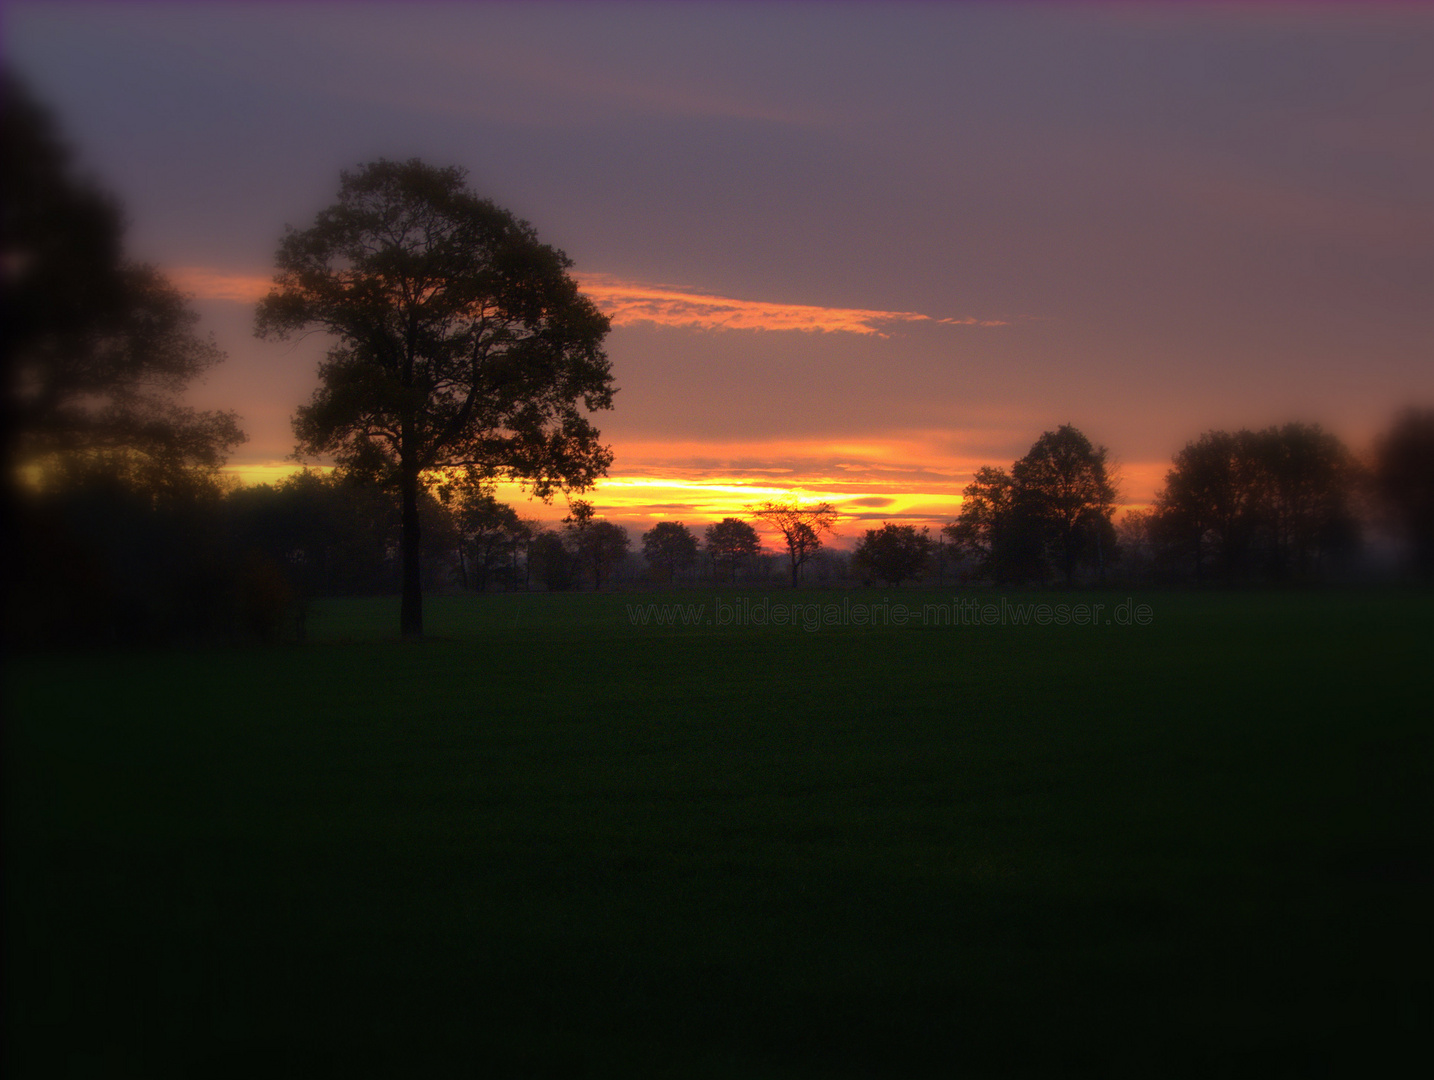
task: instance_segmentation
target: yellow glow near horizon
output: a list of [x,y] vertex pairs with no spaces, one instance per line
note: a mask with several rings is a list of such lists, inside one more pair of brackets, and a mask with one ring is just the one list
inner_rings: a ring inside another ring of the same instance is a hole
[[621,280],[605,274],[574,274],[581,288],[612,320],[614,327],[648,322],[655,325],[710,330],[738,330],[836,332],[883,336],[882,324],[909,322],[931,322],[948,325],[1005,326],[1004,320],[939,319],[917,312],[832,307],[739,299],[674,287]]
[[[590,491],[572,496],[591,502],[599,515],[629,528],[635,537],[660,521],[680,521],[700,535],[706,525],[728,517],[748,519],[746,508],[761,501],[794,498],[807,502],[825,501],[835,505],[841,516],[829,541],[834,548],[848,548],[866,531],[888,521],[930,528],[934,534],[959,514],[965,478],[948,484],[899,486],[872,479],[855,485],[814,478],[777,485],[766,476],[745,476],[716,471],[708,477],[665,475],[656,470],[648,475],[622,474],[605,478]],[[555,527],[567,513],[566,500],[559,494],[551,504],[542,504],[516,483],[495,484],[495,496],[526,518],[536,519],[546,527]],[[289,461],[234,465],[223,471],[245,484],[273,483],[306,468]],[[1122,469],[1128,481],[1132,472],[1143,477],[1164,476],[1165,463],[1143,463]],[[1119,511],[1148,508],[1150,498],[1142,489],[1135,500],[1120,503]],[[758,522],[758,529],[768,549],[780,549],[780,536]],[[308,466],[322,472],[332,471],[330,466]]]
[[321,465],[302,465],[289,462],[267,462],[230,465],[220,470],[223,475],[237,479],[246,486],[255,486],[274,483],[305,470],[319,472],[327,474],[333,470],[333,466]]

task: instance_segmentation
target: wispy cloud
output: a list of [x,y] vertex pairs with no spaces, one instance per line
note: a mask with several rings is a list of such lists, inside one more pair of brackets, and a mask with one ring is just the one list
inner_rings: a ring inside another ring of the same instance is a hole
[[583,291],[619,326],[642,324],[710,330],[744,330],[830,332],[883,336],[896,324],[921,322],[992,327],[1009,325],[1004,321],[969,318],[938,318],[915,312],[833,307],[741,299],[698,292],[670,286],[628,281],[602,274],[578,274],[577,278]]
[[[890,328],[905,323],[929,323],[937,325],[992,327],[1007,326],[1008,321],[971,318],[937,318],[921,313],[783,303],[733,298],[668,286],[625,280],[604,274],[576,274],[581,289],[612,319],[614,326],[651,325],[712,331],[797,331],[885,336]],[[200,267],[179,267],[168,270],[176,285],[200,299],[255,303],[273,287],[271,277],[227,272]]]
[[251,274],[239,274],[199,267],[168,267],[165,272],[176,287],[202,300],[219,300],[246,303],[256,303],[268,293],[273,284],[271,277]]

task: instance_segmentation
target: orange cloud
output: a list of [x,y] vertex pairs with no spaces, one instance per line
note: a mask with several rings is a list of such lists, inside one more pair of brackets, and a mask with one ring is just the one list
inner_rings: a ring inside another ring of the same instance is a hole
[[[938,530],[959,514],[962,491],[979,465],[997,463],[933,441],[895,437],[859,446],[818,440],[714,443],[652,442],[619,443],[616,470],[581,497],[593,503],[598,514],[628,528],[635,538],[660,521],[680,521],[699,534],[707,524],[728,516],[746,518],[744,507],[763,501],[790,497],[834,503],[840,514],[832,546],[848,549],[868,529],[890,521]],[[1168,468],[1168,462],[1123,463],[1120,470],[1124,509],[1146,507]],[[533,499],[519,484],[500,483],[495,494],[522,514],[553,527],[568,511],[561,495],[548,505]],[[301,468],[296,464],[271,461],[232,465],[225,471],[244,483],[271,483]],[[781,548],[777,535],[758,525],[769,548]]]
[[[1006,321],[970,318],[934,318],[920,313],[816,306],[738,299],[619,279],[603,274],[577,274],[580,287],[612,320],[615,327],[644,324],[704,330],[740,330],[833,332],[885,336],[885,328],[901,323],[926,322],[944,325],[995,327],[1008,325]],[[272,277],[224,272],[201,267],[176,267],[167,272],[176,286],[200,299],[256,303],[272,289]]]
[[884,327],[905,322],[932,322],[948,325],[1004,326],[1006,322],[994,320],[935,318],[921,313],[828,307],[739,299],[683,290],[673,287],[620,280],[604,274],[575,274],[582,289],[618,326],[644,323],[707,330],[742,330],[836,332],[885,336]]
[[273,285],[272,277],[249,274],[236,274],[199,267],[173,267],[166,270],[166,274],[175,286],[201,300],[221,300],[245,303],[256,303],[268,293]]

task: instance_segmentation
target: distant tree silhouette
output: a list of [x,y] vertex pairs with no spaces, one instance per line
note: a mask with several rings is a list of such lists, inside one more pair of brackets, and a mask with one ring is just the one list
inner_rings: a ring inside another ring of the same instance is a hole
[[577,565],[592,574],[595,589],[600,589],[604,579],[626,555],[630,545],[630,538],[625,528],[597,517],[591,503],[584,500],[573,500],[570,504],[570,515],[564,519]]
[[195,334],[198,318],[181,295],[155,268],[130,261],[124,254],[122,212],[113,198],[78,176],[48,114],[11,75],[0,76],[0,179],[4,192],[0,223],[0,266],[3,271],[3,334],[0,338],[0,372],[4,372],[0,422],[7,491],[13,491],[20,470],[44,469],[62,479],[100,472],[144,488],[187,487],[214,475],[232,449],[245,440],[234,412],[198,412],[180,402],[187,386],[225,358],[212,341]]
[[697,538],[683,523],[663,521],[642,535],[643,554],[653,568],[665,570],[669,583],[673,581],[677,570],[689,568],[697,562],[699,544]]
[[853,562],[866,573],[879,578],[894,586],[905,580],[921,578],[933,546],[928,529],[917,530],[915,526],[884,523],[880,529],[867,530],[854,551]]
[[1156,495],[1153,528],[1157,534],[1187,553],[1194,578],[1202,581],[1212,560],[1218,568],[1217,576],[1228,579],[1240,575],[1248,559],[1261,512],[1264,484],[1259,474],[1259,454],[1253,432],[1209,431],[1177,453],[1162,490]]
[[1292,423],[1257,433],[1258,449],[1267,478],[1265,501],[1265,572],[1274,579],[1317,577],[1330,559],[1348,555],[1359,545],[1359,530],[1352,503],[1360,472],[1353,455],[1336,436],[1321,429],[1319,425]]
[[579,551],[580,559],[593,571],[594,587],[600,589],[604,581],[625,558],[630,546],[630,537],[626,529],[612,522],[600,520],[595,522],[585,536]]
[[385,492],[375,486],[306,469],[276,483],[238,488],[226,498],[226,531],[240,557],[261,556],[278,566],[292,589],[301,599],[329,595],[359,595],[391,592],[397,584],[396,568],[390,554],[398,539],[396,508]]
[[1111,522],[1118,493],[1107,469],[1107,448],[1094,446],[1084,434],[1069,424],[1042,435],[1025,456],[1013,465],[1011,472],[1020,506],[1039,527],[1047,550],[1068,585],[1074,582],[1078,564],[1092,564],[1101,579],[1114,550],[1114,534]]
[[1155,526],[1156,515],[1152,509],[1130,509],[1123,514],[1115,527],[1122,578],[1127,581],[1146,581],[1156,576],[1159,546]]
[[541,521],[535,518],[523,517],[519,519],[523,530],[519,544],[514,553],[511,571],[511,578],[515,586],[519,583],[519,550],[522,554],[521,563],[521,582],[524,589],[530,588],[532,580],[532,561],[531,554],[534,541],[544,531]]
[[747,514],[776,528],[782,535],[787,547],[792,587],[797,588],[801,567],[822,547],[821,532],[830,533],[839,515],[834,506],[828,502],[804,504],[794,498],[782,500],[769,500],[744,508]]
[[976,559],[981,572],[1005,584],[1046,577],[1048,566],[1055,566],[1066,584],[1074,583],[1079,566],[1093,566],[1099,578],[1114,555],[1115,535],[1111,521],[1118,492],[1106,466],[1107,452],[1070,424],[1044,433],[1009,471],[988,466],[980,469],[965,490],[959,517],[942,530],[960,552]]
[[282,338],[305,327],[321,327],[337,339],[320,371],[322,386],[294,418],[299,451],[308,455],[332,455],[346,471],[377,477],[397,491],[401,508],[402,634],[420,637],[423,631],[420,498],[425,474],[438,469],[463,469],[476,483],[503,476],[529,483],[540,498],[549,499],[554,490],[583,491],[605,473],[612,456],[582,411],[610,408],[614,391],[609,364],[601,345],[610,323],[576,288],[565,254],[540,242],[531,226],[467,189],[461,168],[435,168],[415,159],[403,163],[382,160],[343,174],[337,203],[319,214],[310,229],[287,232],[278,248],[275,287],[259,306],[255,332]]
[[735,583],[737,566],[754,560],[761,552],[761,540],[755,529],[748,523],[737,518],[728,517],[709,525],[705,531],[707,550],[713,561],[714,569],[724,565],[730,570],[731,578]]
[[1375,452],[1374,476],[1375,488],[1384,508],[1397,524],[1408,546],[1412,568],[1427,580],[1434,578],[1434,409],[1420,410],[1411,408],[1398,417],[1388,432],[1378,440]]
[[1337,438],[1314,425],[1292,423],[1259,431],[1207,432],[1178,452],[1162,490],[1157,493],[1151,527],[1154,534],[1183,555],[1197,581],[1209,576],[1228,581],[1258,574],[1272,580],[1316,575],[1329,557],[1349,552],[1357,543],[1358,531],[1352,503],[1358,472],[1352,456]]
[[499,501],[485,488],[463,484],[449,490],[449,496],[456,532],[460,577],[464,587],[484,592],[497,577],[510,583],[517,563],[517,553],[531,536],[530,528],[512,507]]
[[958,555],[974,560],[978,573],[1003,584],[1016,583],[1043,575],[1042,533],[1028,505],[1019,499],[1016,483],[1008,470],[984,465],[976,473],[972,482],[964,490],[958,519],[942,528]]
[[540,530],[528,545],[527,564],[530,575],[538,580],[549,591],[563,591],[573,588],[577,570],[576,559],[562,535],[554,530]]

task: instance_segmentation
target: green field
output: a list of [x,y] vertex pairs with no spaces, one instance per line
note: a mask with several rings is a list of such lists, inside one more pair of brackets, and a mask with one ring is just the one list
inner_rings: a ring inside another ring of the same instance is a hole
[[[6,1054],[9,1076],[489,1076],[762,1077],[1387,1075],[1426,1045],[1430,1011],[1430,737],[1434,602],[1427,593],[1150,594],[1147,626],[717,626],[712,594],[498,595],[430,600],[428,643],[397,643],[397,600],[323,601],[309,619],[309,643],[269,648],[12,656],[6,664]],[[707,603],[698,626],[631,625],[628,603]],[[771,602],[948,602],[952,593],[771,593]],[[1027,594],[1011,600],[1110,604],[1125,596]]]

